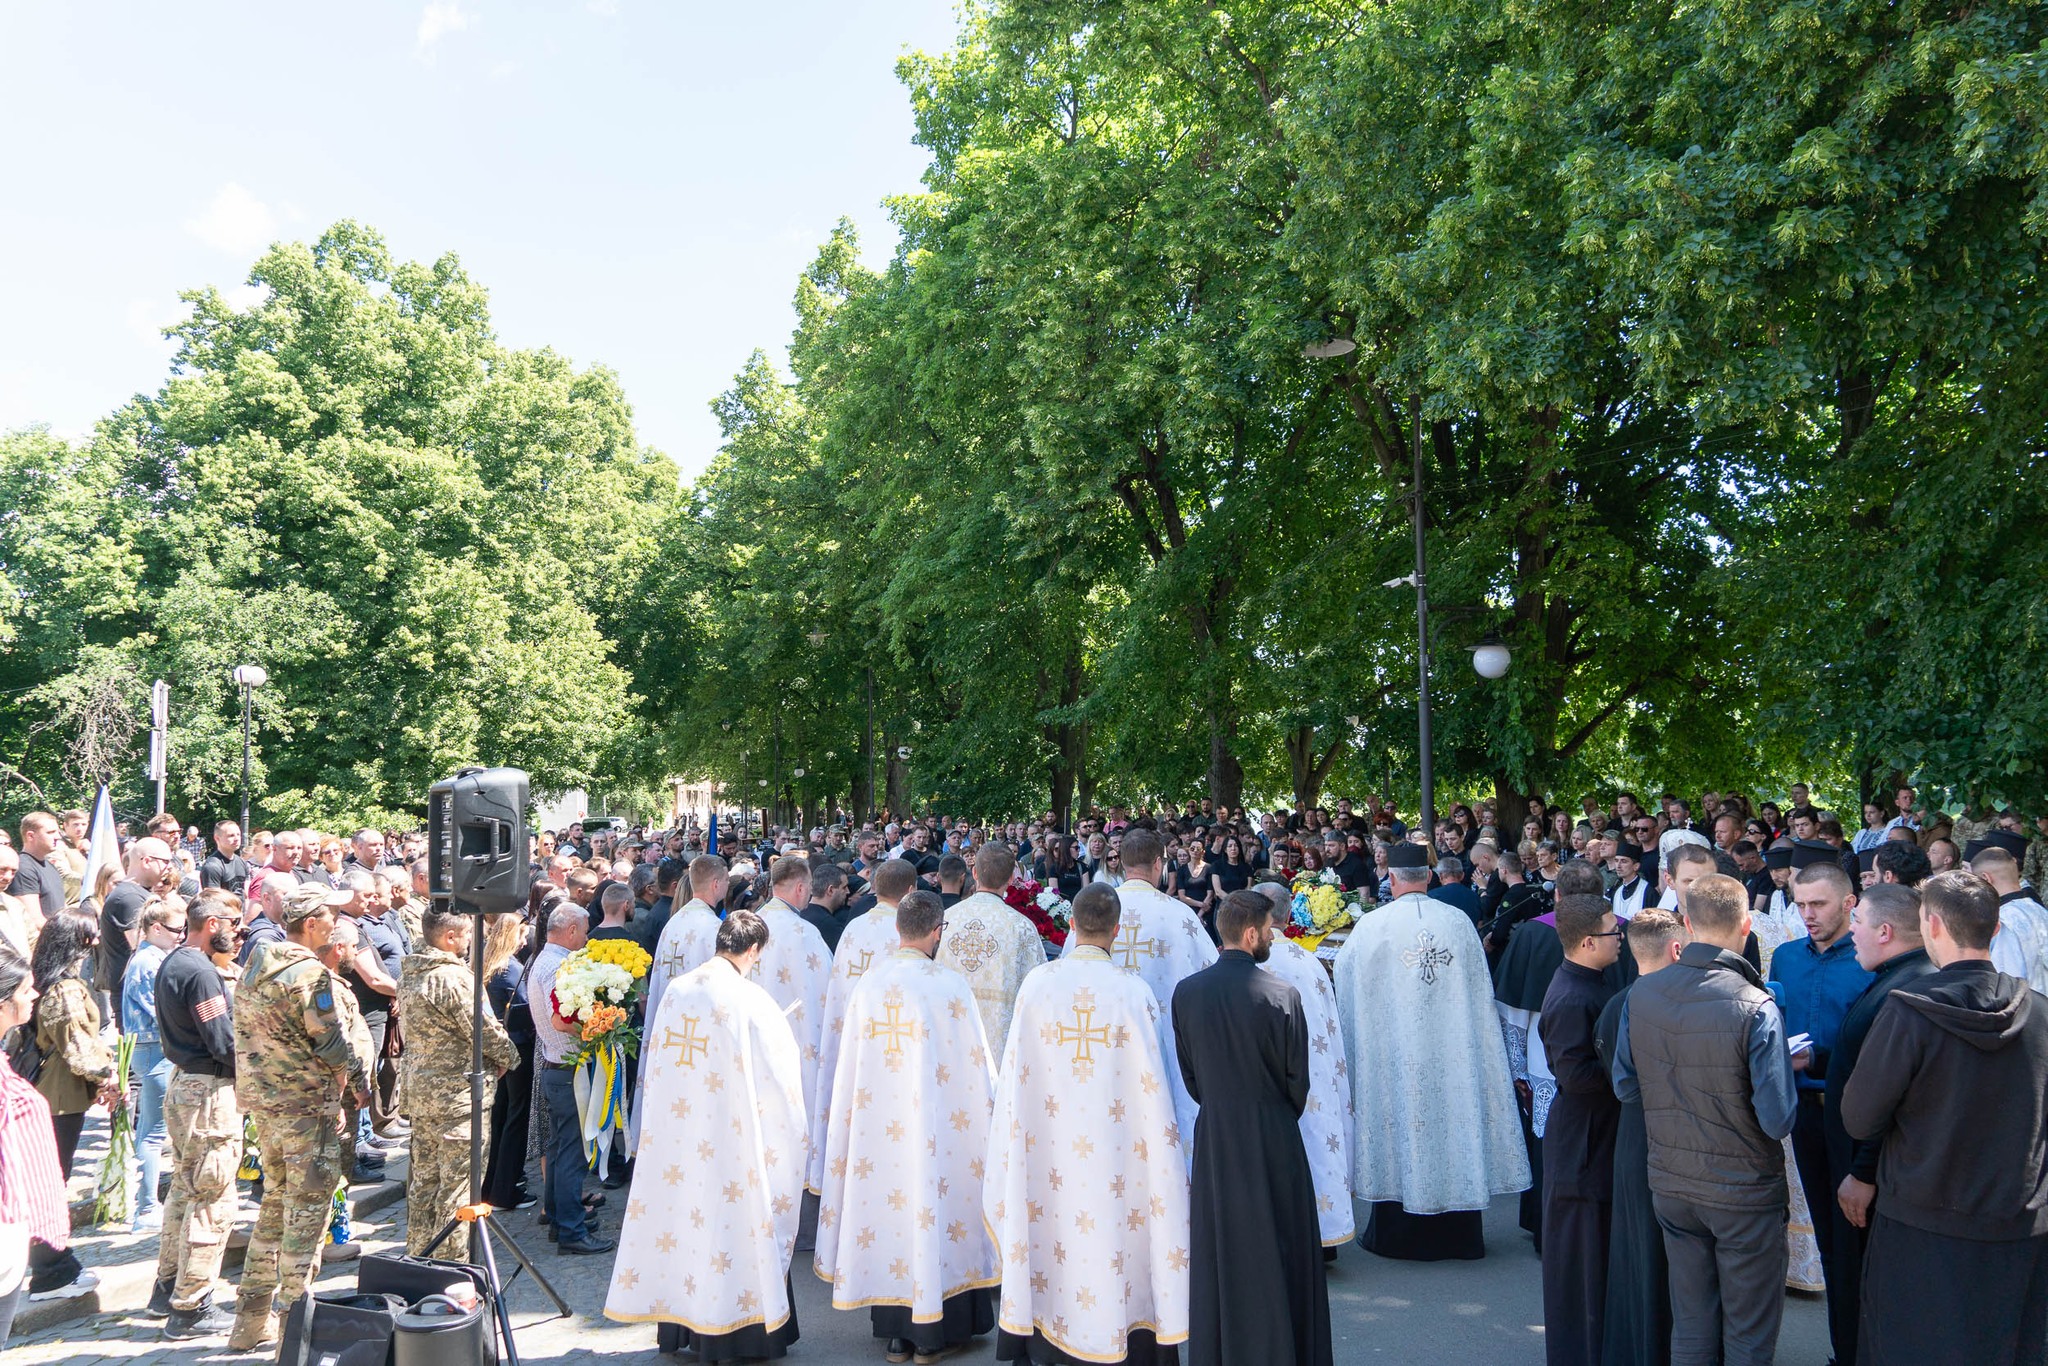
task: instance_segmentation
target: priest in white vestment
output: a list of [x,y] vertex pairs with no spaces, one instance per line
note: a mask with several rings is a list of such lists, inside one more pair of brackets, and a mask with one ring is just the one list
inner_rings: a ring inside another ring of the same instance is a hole
[[959,973],[932,960],[943,931],[945,908],[934,892],[896,890],[899,943],[874,960],[852,989],[831,1092],[833,1099],[827,1129],[813,1270],[830,1284],[835,1309],[870,1308],[874,1332],[891,1360],[938,1356],[994,1329],[997,1261],[981,1212],[994,1069],[971,988]]
[[900,945],[896,921],[899,901],[916,886],[916,869],[905,860],[888,860],[874,870],[871,881],[877,904],[850,923],[842,933],[834,957],[826,993],[815,1091],[810,1099],[811,1153],[806,1185],[813,1194],[820,1193],[825,1156],[825,1140],[838,1059],[845,1042],[846,1012],[861,978]]
[[1179,1064],[1160,1049],[1164,1013],[1141,979],[1112,965],[1109,953],[1122,912],[1113,889],[1096,883],[1075,897],[1069,954],[1031,974],[1023,988],[997,1086],[982,1204],[1002,1265],[997,1359],[1153,1364],[1174,1359],[1189,1327],[1190,1214],[1185,1141],[1175,1119],[1167,1077]]
[[[655,948],[649,970],[642,1038],[658,1037],[660,1006],[669,983],[705,964],[715,955],[720,918],[713,908],[724,904],[729,878],[726,862],[714,855],[702,855],[690,862],[688,873],[692,898],[669,917]],[[629,1148],[637,1150],[645,1106],[635,1107],[630,1117]],[[650,1050],[643,1048],[639,1056],[639,1094],[644,1095]]]
[[[1163,1010],[1166,1057],[1177,1058],[1172,1016],[1173,991],[1183,979],[1214,964],[1219,956],[1214,943],[1196,914],[1183,903],[1158,891],[1164,847],[1156,833],[1142,828],[1126,831],[1122,841],[1123,882],[1115,889],[1123,909],[1119,930],[1109,949],[1114,964],[1144,980]],[[1176,1064],[1168,1069],[1179,1132],[1191,1138],[1198,1109]],[[1074,951],[1074,941],[1070,938],[1065,952]]]
[[1359,1199],[1374,1205],[1360,1244],[1381,1255],[1414,1260],[1484,1257],[1482,1217],[1493,1196],[1528,1188],[1531,1173],[1482,944],[1465,912],[1426,896],[1429,873],[1423,848],[1403,843],[1388,858],[1394,900],[1362,917],[1339,953],[1334,974],[1340,1024],[1350,1064],[1356,1132],[1355,1187]]
[[803,918],[799,908],[808,903],[810,877],[808,861],[801,856],[788,855],[777,858],[771,868],[771,898],[757,910],[769,930],[769,938],[753,977],[785,1013],[798,1046],[803,1068],[803,1093],[807,1107],[815,1095],[825,1012],[825,1000],[834,957],[816,928]]
[[1272,902],[1274,935],[1268,959],[1262,966],[1297,989],[1308,1022],[1310,1046],[1310,1095],[1299,1125],[1315,1189],[1321,1240],[1326,1250],[1342,1246],[1354,1237],[1353,1176],[1354,1126],[1349,1068],[1331,979],[1320,960],[1284,934],[1291,917],[1292,897],[1286,883],[1267,881],[1255,887]]
[[1031,922],[1001,898],[1015,869],[1015,853],[1006,843],[992,842],[975,851],[973,873],[977,891],[946,909],[946,928],[936,960],[964,975],[972,986],[990,1048],[999,1056],[1007,1040],[1015,1000],[1027,974],[1046,962],[1044,942]]
[[771,937],[761,917],[739,910],[722,922],[715,959],[673,982],[663,996],[660,1032],[643,1041],[652,1056],[641,1104],[655,1114],[636,1151],[636,1176],[605,1304],[606,1317],[625,1322],[656,1321],[660,1350],[697,1349],[701,1361],[780,1358],[798,1335],[788,1276],[807,1161],[807,1130],[798,1050],[783,1009],[749,977]]

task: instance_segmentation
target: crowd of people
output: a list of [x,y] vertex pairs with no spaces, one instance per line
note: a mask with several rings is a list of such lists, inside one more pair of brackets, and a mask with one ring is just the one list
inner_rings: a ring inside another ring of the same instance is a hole
[[[88,1110],[127,1105],[134,1122],[133,1226],[162,1229],[153,1311],[171,1340],[226,1334],[233,1350],[264,1348],[322,1261],[352,1255],[340,1193],[408,1150],[408,1249],[422,1253],[468,1196],[472,935],[481,934],[489,1108],[484,1200],[503,1210],[533,1209],[561,1255],[616,1254],[605,1310],[709,1361],[782,1356],[797,1338],[790,1256],[807,1246],[837,1308],[867,1308],[887,1359],[927,1361],[993,1330],[1000,1360],[1329,1361],[1325,1264],[1343,1245],[1418,1260],[1484,1256],[1481,1212],[1514,1191],[1540,1255],[1551,1362],[1771,1361],[1787,1283],[1825,1290],[1834,1361],[2043,1361],[2048,1345],[2048,990],[2048,819],[1924,810],[1911,788],[1863,809],[1853,836],[1798,785],[1778,804],[1730,793],[1531,806],[1510,833],[1483,802],[1412,827],[1383,799],[1255,814],[1202,802],[991,823],[934,815],[779,826],[749,819],[536,832],[527,912],[472,919],[433,904],[420,832],[191,831],[160,815],[105,869],[88,868],[84,813],[30,813],[0,857],[0,1007],[13,1067],[0,1070],[0,1221],[23,1245],[0,1251],[0,1343],[20,1299],[87,1288],[62,1200]],[[577,1116],[575,1026],[553,1012],[555,974],[588,942],[627,938],[651,955],[630,1124],[595,1163]],[[245,1167],[261,1174],[249,1251],[232,1311],[213,1297]],[[1304,876],[1357,895],[1366,913],[1333,934],[1303,935],[1293,886]],[[607,1227],[607,1193],[632,1184],[624,1216]]]

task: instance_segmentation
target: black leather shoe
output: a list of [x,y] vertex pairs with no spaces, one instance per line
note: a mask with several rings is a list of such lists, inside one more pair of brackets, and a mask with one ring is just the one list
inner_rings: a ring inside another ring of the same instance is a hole
[[914,1345],[909,1340],[897,1338],[889,1340],[885,1349],[885,1360],[891,1363],[903,1363],[911,1361],[914,1351]]
[[571,1242],[558,1242],[558,1251],[565,1254],[578,1255],[594,1255],[612,1252],[617,1246],[615,1241],[600,1237],[587,1235],[583,1240]]

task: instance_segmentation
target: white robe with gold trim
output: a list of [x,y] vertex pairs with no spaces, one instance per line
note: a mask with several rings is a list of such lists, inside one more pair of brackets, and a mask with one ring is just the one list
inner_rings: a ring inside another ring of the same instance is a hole
[[[1177,1060],[1172,1015],[1172,994],[1181,980],[1217,962],[1218,952],[1194,911],[1149,884],[1128,879],[1116,889],[1123,909],[1118,935],[1109,952],[1114,965],[1143,979],[1163,1011],[1165,1057]],[[1167,1069],[1180,1133],[1191,1136],[1199,1107],[1189,1094],[1177,1061]],[[1070,936],[1062,956],[1072,951],[1078,941]],[[1182,1155],[1191,1163],[1191,1147]]]
[[[704,901],[693,898],[671,916],[664,926],[648,972],[642,1038],[657,1036],[659,1007],[671,982],[703,965],[716,955],[716,937],[721,921]],[[630,1116],[629,1150],[638,1148],[644,1106],[635,1108]],[[644,1096],[649,1053],[644,1049],[639,1058],[639,1093]]]
[[1185,1341],[1189,1326],[1189,1191],[1183,1146],[1165,1076],[1178,1066],[1161,1048],[1163,1013],[1142,979],[1115,968],[1103,950],[1084,946],[1034,972],[1023,985],[997,1086],[983,1204],[1002,1263],[1000,1325],[1020,1337],[1040,1332],[1063,1352],[1084,1360],[1121,1361],[1133,1329],[1151,1329],[1162,1346]]
[[825,1000],[834,956],[815,927],[782,901],[773,898],[757,911],[768,927],[769,936],[753,978],[783,1009],[799,1048],[803,1070],[803,1093],[807,1108],[816,1094],[821,1041],[825,1018]]
[[728,959],[717,958],[670,984],[660,1008],[661,1030],[644,1042],[651,1059],[640,1103],[652,1115],[636,1151],[636,1175],[603,1312],[613,1320],[675,1322],[703,1335],[726,1334],[757,1323],[772,1331],[790,1317],[787,1274],[799,1219],[808,1140],[799,1055],[783,1012],[762,988],[740,977]]
[[999,1283],[995,1254],[982,1219],[981,1199],[994,1071],[971,989],[965,978],[914,949],[897,948],[878,958],[852,989],[832,1090],[835,1101],[827,1126],[814,1270],[831,1285],[834,1308],[851,1309],[880,1304],[907,1306],[915,1322],[937,1322],[947,1298]]
[[1308,1102],[1299,1124],[1316,1191],[1321,1240],[1325,1246],[1338,1246],[1350,1240],[1355,1232],[1352,1193],[1354,1126],[1348,1063],[1331,979],[1318,959],[1292,940],[1275,935],[1266,968],[1297,989],[1307,1019],[1310,1045],[1310,1088]]
[[810,1099],[811,1153],[806,1185],[812,1192],[819,1192],[825,1154],[826,1129],[831,1111],[830,1101],[837,1064],[843,1043],[846,1012],[855,988],[863,975],[900,945],[893,907],[879,904],[845,927],[835,951],[825,998],[815,1090]]
[[1031,922],[995,894],[978,891],[945,910],[945,928],[936,959],[962,973],[972,986],[990,1048],[1000,1056],[1007,1040],[1015,1000],[1026,976],[1046,961],[1044,942]]

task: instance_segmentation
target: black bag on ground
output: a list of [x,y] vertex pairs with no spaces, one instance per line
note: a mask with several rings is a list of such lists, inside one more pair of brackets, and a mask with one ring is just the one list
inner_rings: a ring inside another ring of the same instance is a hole
[[358,1261],[358,1295],[394,1295],[409,1307],[429,1296],[444,1293],[465,1281],[474,1286],[480,1298],[486,1295],[487,1281],[483,1268],[451,1260],[398,1254],[364,1254]]
[[310,1299],[302,1295],[294,1304],[280,1334],[278,1366],[346,1366],[389,1366],[397,1316],[405,1310],[405,1304],[394,1295],[329,1292],[310,1297],[315,1306],[311,1321],[310,1341],[301,1357],[302,1340],[306,1335],[305,1312]]

